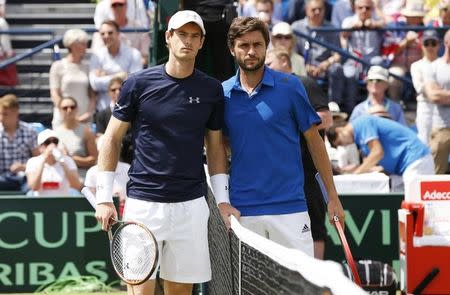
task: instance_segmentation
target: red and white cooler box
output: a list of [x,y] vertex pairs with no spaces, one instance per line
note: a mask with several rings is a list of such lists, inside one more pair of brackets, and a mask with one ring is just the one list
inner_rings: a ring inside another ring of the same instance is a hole
[[407,294],[450,294],[450,175],[430,175],[418,177],[405,186],[405,200],[402,204],[402,209],[398,210],[399,226],[400,260],[400,279],[402,291]]

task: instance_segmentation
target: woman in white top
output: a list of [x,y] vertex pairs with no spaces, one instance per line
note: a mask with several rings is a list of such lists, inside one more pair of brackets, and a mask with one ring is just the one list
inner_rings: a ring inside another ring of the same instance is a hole
[[77,29],[70,29],[64,35],[63,40],[63,44],[69,51],[68,55],[64,58],[53,63],[50,69],[50,91],[52,100],[54,104],[54,109],[52,125],[54,129],[61,124],[61,116],[57,107],[62,97],[72,97],[76,100],[79,107],[77,120],[84,123],[92,122],[93,115],[95,111],[96,101],[95,93],[90,87],[88,75],[89,70],[88,66],[82,63],[84,57],[86,53],[88,39],[88,35],[83,30]]
[[38,138],[38,143],[41,154],[31,158],[27,161],[25,174],[26,173],[28,185],[33,192],[33,195],[48,195],[61,196],[70,194],[70,188],[79,189],[80,185],[77,167],[72,158],[62,153],[57,147],[59,140],[55,131],[47,129],[39,133]]

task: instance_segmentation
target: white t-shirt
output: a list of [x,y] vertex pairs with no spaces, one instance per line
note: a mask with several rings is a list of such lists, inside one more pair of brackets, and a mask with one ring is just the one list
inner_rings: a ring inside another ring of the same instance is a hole
[[[113,186],[113,194],[118,194],[126,197],[126,185],[129,179],[128,175],[128,171],[130,167],[129,163],[118,162],[115,173],[114,181]],[[90,188],[96,188],[97,177],[98,165],[95,165],[88,170],[86,175],[84,185]]]
[[[54,163],[56,164],[50,165],[45,163],[41,178],[41,186],[39,190],[35,191],[35,195],[45,196],[49,195],[56,196],[60,196],[69,195],[70,184],[64,172],[62,165],[58,162]],[[31,158],[27,161],[26,168],[26,175],[30,174],[37,173],[38,168],[44,160],[43,156],[39,155]],[[65,164],[69,170],[77,171],[77,167],[75,163],[71,157],[64,155]]]

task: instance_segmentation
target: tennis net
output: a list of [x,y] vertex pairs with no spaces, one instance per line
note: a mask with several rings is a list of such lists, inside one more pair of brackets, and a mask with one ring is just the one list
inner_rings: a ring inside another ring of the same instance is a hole
[[207,285],[207,294],[214,295],[226,295],[249,294],[253,295],[274,294],[332,294],[336,295],[345,294],[367,294],[358,287],[343,274],[341,266],[335,262],[317,260],[297,250],[289,249],[264,238],[242,227],[236,219],[232,218],[232,230],[227,233],[214,202],[214,197],[209,193],[208,200],[211,213],[209,227],[209,241],[212,266],[212,279]]

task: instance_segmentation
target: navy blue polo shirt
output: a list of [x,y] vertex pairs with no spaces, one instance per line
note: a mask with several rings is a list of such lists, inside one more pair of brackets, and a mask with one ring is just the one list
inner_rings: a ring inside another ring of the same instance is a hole
[[127,185],[127,192],[129,197],[158,202],[179,202],[191,200],[206,195],[206,181],[203,166],[203,152],[205,129],[218,130],[222,128],[223,122],[223,90],[220,82],[197,70],[190,76],[179,80],[166,74],[164,64],[132,74],[124,83],[118,101],[113,111],[113,116],[121,121],[130,122],[134,148],[134,155],[129,172],[130,179]]
[[223,83],[225,98],[225,121],[224,132],[229,138],[232,153],[230,179],[230,202],[241,212],[242,216],[272,215],[302,212],[307,210],[303,187],[304,183],[304,174],[300,149],[299,134],[308,130],[315,124],[320,124],[320,119],[310,104],[304,88],[300,81],[296,76],[275,71],[265,67],[263,79],[254,92],[249,96],[240,84],[239,73]]

